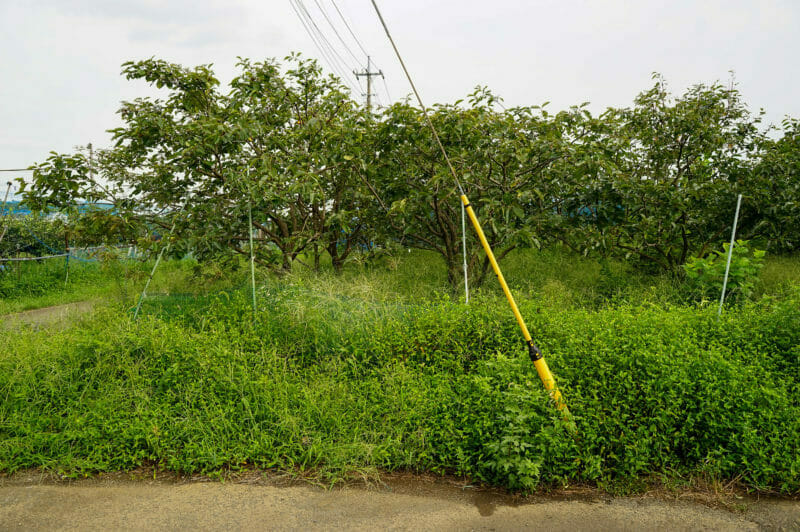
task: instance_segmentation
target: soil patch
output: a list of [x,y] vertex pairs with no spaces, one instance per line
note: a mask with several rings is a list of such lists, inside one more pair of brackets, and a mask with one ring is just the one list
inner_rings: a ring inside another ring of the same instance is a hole
[[95,306],[96,302],[92,301],[81,301],[59,305],[46,307],[0,316],[0,328],[9,328],[22,325],[30,325],[34,327],[40,327],[52,325],[65,322],[69,318],[88,312]]

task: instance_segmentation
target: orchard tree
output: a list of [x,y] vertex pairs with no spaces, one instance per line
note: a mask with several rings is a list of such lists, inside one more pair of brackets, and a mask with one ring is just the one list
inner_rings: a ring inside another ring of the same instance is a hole
[[[568,155],[574,139],[567,132],[570,122],[580,118],[582,112],[578,109],[552,116],[540,108],[521,107],[500,111],[494,109],[499,100],[485,88],[479,88],[469,98],[467,107],[459,101],[454,104],[434,106],[430,111],[431,119],[499,261],[516,248],[540,245],[542,237],[536,230],[539,219],[551,216],[553,207],[547,174],[549,168]],[[456,186],[420,110],[406,103],[398,103],[385,111],[375,131],[377,156],[367,177],[371,190],[385,210],[398,238],[407,246],[433,250],[440,254],[446,264],[449,284],[455,289],[461,283],[461,203]],[[490,264],[468,225],[469,247],[468,265],[475,287],[485,280]]]
[[772,250],[790,252],[800,249],[800,119],[786,118],[783,122],[782,136],[776,139],[766,136],[761,139],[759,156],[751,174],[744,185],[746,195],[743,200],[742,227],[741,235],[745,238],[766,240]]
[[751,172],[754,152],[762,135],[758,128],[760,117],[753,117],[742,101],[738,90],[716,84],[695,86],[674,100],[666,90],[664,80],[657,76],[655,86],[637,97],[633,108],[610,110],[604,115],[611,130],[607,137],[606,160],[595,166],[596,172],[575,195],[588,211],[594,230],[586,232],[585,251],[596,250],[625,256],[645,266],[674,272],[691,256],[703,256],[718,246],[730,226],[737,193],[746,191],[740,182]]
[[[285,73],[276,61],[252,62],[243,59],[238,63],[241,73],[231,83],[230,93],[223,94],[209,65],[191,69],[154,59],[123,64],[123,73],[129,80],[142,79],[167,93],[161,98],[139,98],[122,104],[119,112],[124,125],[112,131],[116,147],[101,158],[93,176],[82,155],[55,155],[37,167],[28,196],[63,207],[80,198],[111,201],[125,218],[169,228],[176,221],[177,253],[190,249],[200,258],[247,254],[248,230],[257,229],[257,262],[289,271],[300,255],[313,248],[328,250],[335,266],[341,266],[363,230],[355,216],[362,196],[354,153],[361,136],[360,113],[338,80],[324,76],[315,62],[292,55]],[[248,209],[252,210],[252,225],[248,225]]]

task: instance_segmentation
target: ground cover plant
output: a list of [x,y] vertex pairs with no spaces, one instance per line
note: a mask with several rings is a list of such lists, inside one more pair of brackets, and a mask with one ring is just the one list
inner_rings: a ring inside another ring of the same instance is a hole
[[[331,484],[348,476],[397,469],[446,473],[520,490],[587,482],[618,491],[636,490],[658,479],[687,482],[698,477],[764,491],[796,494],[800,489],[800,298],[790,259],[767,264],[753,300],[731,306],[717,323],[714,304],[685,303],[681,285],[668,278],[624,275],[625,264],[582,260],[566,253],[510,254],[508,264],[521,307],[565,395],[578,430],[570,432],[539,384],[504,301],[487,286],[466,305],[445,289],[447,270],[431,255],[408,253],[390,265],[352,265],[341,275],[294,274],[260,281],[255,317],[246,291],[231,277],[223,279],[222,291],[204,290],[200,297],[188,297],[191,275],[163,285],[145,304],[140,320],[131,321],[130,304],[105,306],[70,327],[48,332],[22,328],[0,337],[0,472],[38,466],[72,476],[149,465],[166,470],[215,474],[242,467],[272,468],[303,474]],[[605,282],[602,295],[592,288]]]
[[[65,279],[66,264],[63,258],[24,262],[0,272],[0,315],[81,301],[101,301],[129,304],[139,292],[152,267],[152,261],[121,259],[117,254],[107,255],[100,253],[91,261],[77,261],[72,259],[69,264],[69,277]],[[165,290],[169,287],[181,290],[196,267],[196,261],[170,261],[155,274],[153,284],[155,290]]]
[[[460,193],[419,109],[404,100],[375,112],[361,108],[336,78],[325,75],[316,63],[292,54],[284,62],[240,60],[229,88],[223,88],[208,64],[191,69],[154,58],[123,64],[124,77],[152,84],[154,94],[120,104],[114,147],[85,154],[56,154],[33,167],[32,181],[23,186],[24,201],[37,216],[57,212],[92,242],[136,247],[149,259],[166,254],[140,312],[132,313],[152,263],[110,260],[76,271],[72,289],[52,266],[33,264],[30,282],[8,275],[0,281],[0,313],[42,304],[51,293],[63,299],[103,293],[105,301],[83,319],[54,331],[17,327],[0,337],[0,472],[38,466],[70,475],[147,466],[175,471],[217,474],[240,467],[276,468],[335,483],[351,474],[399,469],[451,473],[517,490],[587,481],[615,490],[633,490],[655,479],[687,482],[699,477],[768,492],[800,492],[800,408],[798,404],[800,312],[797,195],[799,179],[797,121],[787,117],[779,131],[748,110],[734,84],[699,84],[673,96],[660,76],[628,106],[593,116],[585,104],[550,112],[547,104],[507,107],[487,87],[478,87],[466,100],[432,107],[429,112],[460,181],[567,401],[573,420],[564,420],[538,383],[514,322],[472,230],[464,235],[472,299],[463,303]],[[719,319],[716,308],[734,205],[742,197],[727,309]],[[248,291],[251,264],[257,265],[257,304]],[[88,201],[109,206],[82,212]]]

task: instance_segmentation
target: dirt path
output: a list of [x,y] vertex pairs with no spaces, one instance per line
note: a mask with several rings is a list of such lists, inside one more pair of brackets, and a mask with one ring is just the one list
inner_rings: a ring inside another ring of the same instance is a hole
[[17,326],[23,324],[28,324],[37,327],[52,325],[64,321],[70,317],[90,311],[95,305],[95,301],[79,301],[65,304],[30,310],[22,312],[4,315],[0,316],[0,328]]
[[0,485],[0,530],[56,529],[63,530],[225,529],[400,530],[620,530],[800,530],[800,501],[739,499],[731,509],[709,507],[698,502],[651,497],[612,498],[592,492],[560,497],[535,497],[522,500],[491,492],[423,481],[391,482],[378,489],[345,488],[328,491],[309,486],[282,487],[260,483],[187,482],[183,483],[85,481],[71,485],[22,483]]

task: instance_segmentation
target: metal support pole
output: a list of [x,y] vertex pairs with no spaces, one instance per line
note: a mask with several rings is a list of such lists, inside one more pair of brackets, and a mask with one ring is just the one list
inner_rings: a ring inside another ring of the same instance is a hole
[[[166,246],[161,249],[153,268],[146,282],[139,300],[136,307],[133,318],[134,322],[137,319],[143,300],[146,296],[146,293],[164,253],[170,248],[171,242],[168,242]],[[168,237],[171,237],[177,222],[177,214],[168,235]],[[182,211],[186,204],[185,204],[178,213],[178,215]]]
[[375,0],[370,0],[382,26],[415,95],[426,121],[439,148],[456,185],[459,191],[461,200],[467,212],[507,299],[525,339],[529,351],[529,355],[545,387],[554,401],[557,407],[564,415],[565,419],[569,417],[569,413],[561,394],[555,385],[555,381],[539,349],[534,343],[497,263],[490,245],[487,241],[479,222],[467,198],[452,164],[424,104],[392,37]]
[[252,302],[254,317],[255,317],[257,311],[256,300],[256,287],[255,278],[254,255],[252,220],[252,214],[251,203],[249,200],[248,205],[248,230],[249,234],[250,256]]
[[464,278],[465,298],[465,303],[469,304],[468,272],[467,262],[466,245],[465,213],[465,207],[462,201],[461,206],[462,239],[463,263]]
[[720,318],[724,302],[724,301],[731,262],[733,249],[735,244],[735,237],[736,231],[742,196],[740,193],[737,199],[737,203],[731,236],[731,241],[729,247],[726,267],[723,284],[718,310],[717,321]]
[[566,405],[560,392],[556,386],[554,378],[538,347],[535,345],[496,260],[490,245],[487,240],[480,224],[465,194],[461,196],[461,200],[483,247],[521,330],[529,351],[529,355],[545,388],[551,395],[558,409],[568,413]]
[[[8,197],[12,184],[9,180],[7,183],[7,189],[4,198],[2,208],[4,220],[7,215],[5,209]],[[8,227],[8,223],[3,223],[3,230],[0,234],[0,243],[2,242],[6,233]]]
[[66,252],[65,259],[65,277],[64,286],[66,287],[68,282],[69,266],[70,250],[68,238],[68,230],[65,224],[65,254]]
[[153,268],[148,278],[141,294],[135,310],[133,319],[136,320],[142,304],[143,300],[146,296],[147,289],[153,278],[159,264],[165,251],[165,250],[169,248],[169,243],[165,247],[161,249],[158,256]]

